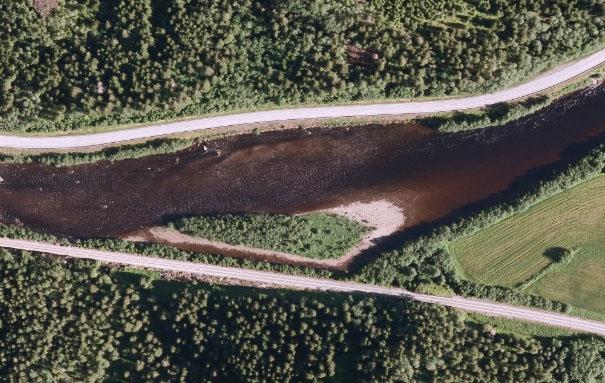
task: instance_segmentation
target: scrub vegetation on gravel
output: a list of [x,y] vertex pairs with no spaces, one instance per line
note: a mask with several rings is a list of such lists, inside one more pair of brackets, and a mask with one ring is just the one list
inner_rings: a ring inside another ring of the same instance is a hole
[[520,102],[510,103],[500,103],[483,108],[477,112],[455,112],[444,115],[424,118],[419,119],[418,122],[425,125],[443,132],[454,132],[478,129],[489,127],[504,125],[536,112],[550,105],[553,101],[547,96],[541,96],[537,97],[531,97]]
[[180,218],[169,225],[186,234],[235,245],[241,245],[293,254],[313,258],[322,259],[337,258],[342,256],[361,241],[362,236],[371,229],[349,219],[331,214],[319,213],[292,216],[282,215],[251,214],[235,215],[201,216]]
[[36,154],[4,154],[0,153],[0,163],[38,163],[51,166],[63,167],[94,163],[100,161],[108,161],[112,162],[130,159],[135,159],[155,155],[170,154],[190,148],[197,148],[200,143],[196,140],[172,139],[159,139],[137,144],[116,146],[90,152],[47,152]]
[[602,46],[605,35],[605,8],[600,0],[537,0],[527,1],[475,0],[372,0],[368,1],[348,0],[275,1],[245,0],[128,1],[124,0],[94,1],[66,0],[41,15],[31,0],[0,2],[0,52],[6,52],[0,59],[0,131],[36,133],[64,131],[111,125],[139,123],[219,112],[285,105],[446,96],[483,93],[514,84],[569,59],[576,58]]
[[526,211],[515,215],[489,228],[455,241],[449,245],[450,252],[455,256],[460,271],[468,278],[481,283],[511,287],[526,287],[524,291],[571,304],[584,309],[605,313],[605,299],[602,294],[605,288],[605,176],[599,176],[544,201]]

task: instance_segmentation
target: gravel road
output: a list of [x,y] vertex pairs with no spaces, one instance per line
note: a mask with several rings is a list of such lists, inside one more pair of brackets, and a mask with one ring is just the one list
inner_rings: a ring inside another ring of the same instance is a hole
[[0,247],[47,253],[85,259],[90,259],[107,263],[202,276],[237,283],[253,284],[262,287],[278,287],[319,291],[373,294],[406,298],[422,302],[441,305],[490,316],[508,318],[605,336],[605,323],[579,318],[564,314],[536,309],[456,296],[449,297],[420,294],[397,288],[391,288],[368,284],[308,277],[230,267],[226,267],[123,253],[55,245],[43,242],[0,238]]
[[547,89],[569,80],[605,62],[605,48],[570,65],[565,65],[526,83],[503,91],[471,97],[415,102],[369,104],[357,105],[295,108],[225,115],[142,127],[95,134],[47,137],[29,137],[0,135],[0,147],[20,149],[66,149],[108,144],[133,140],[137,140],[207,129],[255,123],[322,118],[328,118],[433,113],[478,108],[524,97]]

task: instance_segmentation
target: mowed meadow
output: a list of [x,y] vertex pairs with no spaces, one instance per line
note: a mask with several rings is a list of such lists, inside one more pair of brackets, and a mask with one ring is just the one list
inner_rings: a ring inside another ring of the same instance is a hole
[[553,262],[547,255],[550,249],[562,248],[575,250],[572,261],[554,269],[525,290],[526,292],[565,302],[575,307],[605,314],[605,298],[602,294],[605,288],[605,176],[600,176],[574,187],[562,193],[547,199],[523,213],[515,215],[487,229],[460,239],[449,244],[449,251],[454,256],[458,269],[464,277],[481,283],[514,287],[524,282]]

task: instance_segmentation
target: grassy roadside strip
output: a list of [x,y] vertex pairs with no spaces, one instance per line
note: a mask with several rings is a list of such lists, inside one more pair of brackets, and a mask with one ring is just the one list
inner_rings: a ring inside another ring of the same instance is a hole
[[466,314],[466,320],[479,324],[486,331],[490,331],[494,330],[497,334],[505,333],[517,336],[529,337],[568,337],[580,334],[570,331],[554,327],[502,318],[491,317],[479,314],[471,313]]
[[0,162],[9,163],[38,163],[49,166],[63,167],[94,163],[101,161],[108,161],[112,162],[130,159],[135,159],[153,155],[172,154],[189,148],[197,144],[197,140],[169,139],[160,139],[132,145],[125,145],[103,149],[99,151],[89,152],[75,152],[55,153],[51,152],[36,154],[4,154],[0,153]]

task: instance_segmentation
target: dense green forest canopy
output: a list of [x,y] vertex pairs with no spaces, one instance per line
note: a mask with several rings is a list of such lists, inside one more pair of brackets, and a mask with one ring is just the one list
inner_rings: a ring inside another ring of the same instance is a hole
[[201,216],[195,216],[183,217],[169,223],[169,226],[189,235],[227,243],[277,251],[313,258],[324,259],[341,257],[361,241],[362,236],[372,229],[343,216],[324,213],[312,213],[293,216],[283,215],[256,214]]
[[590,336],[571,338],[521,338],[512,335],[495,333],[488,327],[467,322],[462,314],[442,307],[400,300],[344,295],[302,294],[237,288],[214,288],[194,282],[181,283],[158,280],[148,273],[141,276],[129,273],[119,273],[93,262],[66,262],[23,252],[0,249],[0,374],[6,381],[153,382],[244,381],[300,382],[308,381],[385,382],[595,382],[605,380],[605,341]]
[[[368,0],[295,0],[289,1],[267,0],[62,0],[55,8],[35,6],[46,1],[16,0],[0,2],[0,130],[46,131],[74,127],[73,120],[84,119],[86,124],[120,122],[123,115],[136,113],[148,120],[165,117],[167,109],[179,116],[265,105],[339,101],[397,97],[435,96],[476,93],[512,84],[564,59],[577,56],[600,45],[605,35],[605,2],[601,0]],[[105,116],[106,120],[90,120],[92,116]]]

